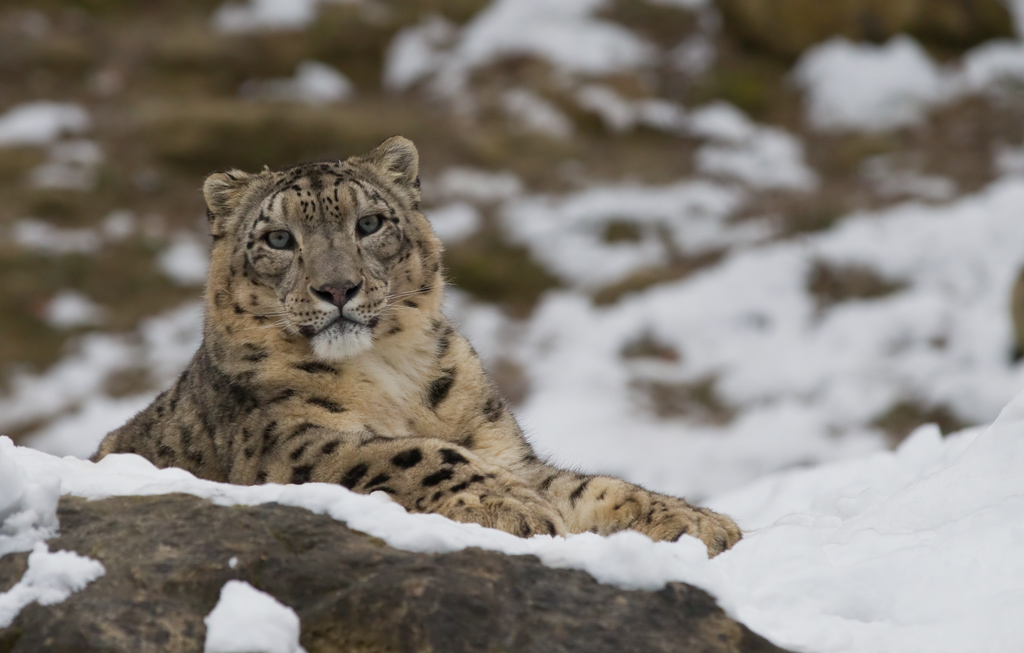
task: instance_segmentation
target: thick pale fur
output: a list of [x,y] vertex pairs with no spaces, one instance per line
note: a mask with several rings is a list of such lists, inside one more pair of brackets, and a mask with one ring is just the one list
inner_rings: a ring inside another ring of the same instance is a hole
[[[213,243],[206,295],[204,342],[176,383],[125,425],[107,435],[93,459],[120,452],[138,453],[160,467],[178,466],[206,479],[240,484],[335,482],[359,492],[385,491],[409,511],[437,513],[464,522],[474,522],[523,536],[591,531],[604,535],[631,528],[658,540],[675,540],[686,532],[700,538],[713,556],[739,541],[741,532],[730,518],[609,476],[595,476],[555,468],[535,455],[467,340],[455,331],[441,311],[443,288],[440,244],[419,208],[418,154],[410,141],[395,136],[366,156],[251,174],[234,171],[212,175],[204,184]],[[375,214],[383,219],[381,230],[366,236],[356,232],[357,219]],[[290,231],[295,244],[293,249],[272,249],[266,235],[275,231]],[[329,288],[349,288],[349,302],[330,301]]]

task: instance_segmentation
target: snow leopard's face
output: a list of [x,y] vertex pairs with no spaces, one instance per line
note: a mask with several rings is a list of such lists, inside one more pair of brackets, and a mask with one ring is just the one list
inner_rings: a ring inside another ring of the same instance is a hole
[[237,312],[263,316],[266,326],[306,338],[317,357],[333,362],[356,355],[372,347],[381,318],[402,298],[416,292],[438,271],[441,247],[424,216],[418,211],[419,193],[417,154],[411,142],[397,137],[389,140],[365,157],[302,165],[280,171],[250,175],[235,171],[213,175],[206,181],[205,191],[211,214],[211,229],[217,242],[213,256],[230,256],[226,279],[212,279],[216,266],[212,266],[210,283],[224,283]]

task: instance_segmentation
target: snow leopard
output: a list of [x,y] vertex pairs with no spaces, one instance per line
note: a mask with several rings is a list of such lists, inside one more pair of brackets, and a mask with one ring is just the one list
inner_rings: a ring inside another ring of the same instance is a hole
[[590,532],[606,535],[629,529],[669,542],[688,534],[702,540],[711,556],[728,549],[742,537],[731,518],[612,476],[562,469],[536,454],[470,343],[441,311],[445,287],[441,244],[420,207],[419,153],[411,141],[396,135],[364,155],[253,173],[232,170],[210,175],[202,186],[212,243],[206,288],[202,345],[175,383],[132,419],[106,436],[92,460],[114,453],[135,453],[159,467],[179,467],[203,479],[239,484],[335,483],[358,493],[383,492],[412,513],[432,513],[525,537]]

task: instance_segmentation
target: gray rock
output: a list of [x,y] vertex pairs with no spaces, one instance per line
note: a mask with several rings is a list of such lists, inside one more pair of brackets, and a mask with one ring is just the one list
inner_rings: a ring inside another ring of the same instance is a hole
[[[677,582],[657,592],[629,591],[598,583],[585,572],[547,568],[532,556],[511,556],[474,549],[448,554],[400,552],[327,516],[276,504],[224,507],[185,494],[148,497],[124,497],[92,502],[65,496],[60,505],[61,536],[49,542],[50,550],[68,549],[103,562],[107,574],[53,607],[30,604],[0,636],[0,653],[75,651],[133,652],[202,651],[205,634],[204,617],[213,609],[225,581],[241,578],[295,609],[302,621],[302,645],[310,652],[471,651],[580,651],[773,652],[782,650],[726,616],[705,591]],[[7,590],[25,573],[27,553],[0,558],[0,590]],[[227,563],[234,556],[238,561],[234,569]]]

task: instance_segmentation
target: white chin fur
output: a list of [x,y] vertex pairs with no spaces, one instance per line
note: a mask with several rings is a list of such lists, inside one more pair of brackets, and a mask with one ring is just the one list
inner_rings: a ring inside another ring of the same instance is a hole
[[315,355],[323,361],[334,362],[353,357],[370,349],[374,341],[369,328],[349,328],[343,329],[331,328],[314,336],[310,342]]

